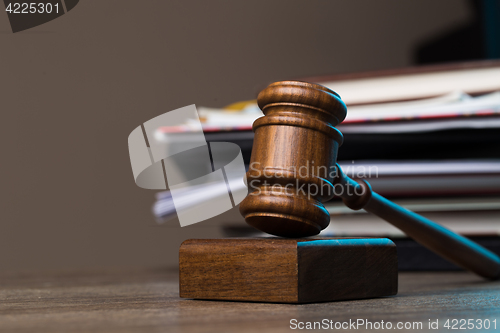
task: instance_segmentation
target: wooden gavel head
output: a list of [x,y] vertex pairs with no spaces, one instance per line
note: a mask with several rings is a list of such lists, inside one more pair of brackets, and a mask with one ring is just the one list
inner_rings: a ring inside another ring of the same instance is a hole
[[315,235],[328,226],[331,217],[322,203],[332,198],[334,191],[333,185],[336,174],[336,163],[338,148],[343,142],[342,133],[334,127],[344,120],[347,112],[345,104],[335,92],[320,85],[297,81],[283,81],[271,84],[258,95],[258,104],[265,115],[254,122],[253,129],[255,133],[250,166],[246,176],[250,194],[240,203],[240,211],[247,223],[260,230],[270,234],[286,237],[303,237]]

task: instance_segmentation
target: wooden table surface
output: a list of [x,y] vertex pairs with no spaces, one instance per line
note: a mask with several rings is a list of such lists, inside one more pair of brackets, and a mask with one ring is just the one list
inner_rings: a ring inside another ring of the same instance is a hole
[[[497,319],[497,331],[492,328],[484,332],[500,332],[500,282],[489,282],[468,273],[458,272],[434,273],[400,273],[399,293],[396,297],[302,305],[202,301],[178,298],[178,276],[176,270],[155,270],[133,271],[127,270],[72,272],[0,273],[0,331],[33,332],[79,332],[83,331],[106,332],[279,332],[299,331],[290,329],[290,320],[295,318],[299,322],[330,320],[337,322],[361,319],[377,322],[423,322],[423,329],[410,331],[426,332],[451,331],[442,327],[447,319]],[[440,330],[428,330],[428,320],[439,321]],[[361,325],[357,331],[367,331]]]

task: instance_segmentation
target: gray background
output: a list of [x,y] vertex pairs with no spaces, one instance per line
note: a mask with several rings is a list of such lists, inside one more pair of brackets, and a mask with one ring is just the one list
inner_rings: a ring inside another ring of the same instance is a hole
[[177,223],[157,227],[150,212],[154,192],[138,188],[134,183],[128,155],[127,137],[136,126],[164,112],[191,104],[218,107],[240,100],[252,99],[268,83],[279,80],[317,75],[411,66],[414,48],[420,42],[470,20],[467,2],[455,0],[260,1],[180,1],[82,0],[71,12],[51,22],[20,33],[12,34],[6,15],[0,13],[0,112],[1,118],[0,269],[48,269],[126,266],[130,267],[176,265],[179,243],[188,238],[220,236],[217,227],[202,224],[180,229]]

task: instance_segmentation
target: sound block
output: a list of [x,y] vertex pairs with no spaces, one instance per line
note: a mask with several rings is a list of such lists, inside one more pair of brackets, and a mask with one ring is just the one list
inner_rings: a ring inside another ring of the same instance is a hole
[[273,238],[234,238],[230,239],[193,239],[184,241],[180,248],[180,297],[185,298],[215,300],[291,303],[297,304],[390,296],[397,293],[398,278],[396,245],[390,240],[382,238],[313,238],[295,239]]

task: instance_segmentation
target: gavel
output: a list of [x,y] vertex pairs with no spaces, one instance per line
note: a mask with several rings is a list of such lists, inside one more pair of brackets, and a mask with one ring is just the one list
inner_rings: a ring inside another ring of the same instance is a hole
[[347,112],[346,106],[337,93],[321,85],[297,81],[282,81],[271,84],[258,95],[258,104],[265,115],[254,122],[253,127],[255,134],[249,170],[246,176],[250,194],[240,203],[240,211],[248,224],[262,231],[276,236],[296,238],[316,235],[330,224],[330,216],[323,203],[338,195],[349,208],[356,210],[363,209],[376,215],[390,223],[422,245],[453,263],[488,279],[500,279],[500,257],[476,243],[428,219],[397,205],[373,191],[368,182],[362,180],[358,183],[344,174],[336,162],[338,150],[343,141],[343,134],[335,127],[345,119]]

